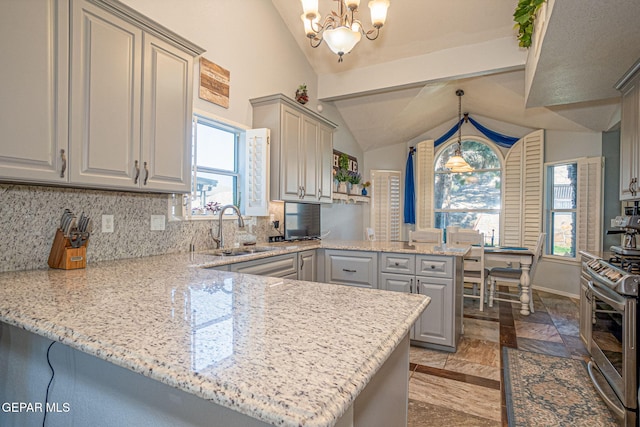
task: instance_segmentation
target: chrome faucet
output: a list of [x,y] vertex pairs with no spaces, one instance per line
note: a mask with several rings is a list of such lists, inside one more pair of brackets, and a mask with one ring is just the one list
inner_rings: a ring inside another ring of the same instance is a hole
[[224,249],[224,242],[222,230],[223,224],[223,215],[226,209],[231,208],[234,210],[237,215],[238,219],[238,228],[244,228],[244,221],[239,210],[237,206],[231,204],[229,205],[225,205],[220,208],[219,217],[219,221],[218,234],[217,238],[212,236],[212,238],[217,244],[219,249]]

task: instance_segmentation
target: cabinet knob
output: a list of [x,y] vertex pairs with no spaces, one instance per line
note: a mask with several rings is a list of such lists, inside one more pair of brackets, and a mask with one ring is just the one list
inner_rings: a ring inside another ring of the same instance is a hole
[[63,178],[64,178],[65,173],[67,164],[67,161],[64,148],[60,150],[61,161],[62,161],[60,177]]
[[394,263],[395,266],[399,266],[399,263],[397,262]]
[[147,185],[147,181],[149,176],[149,171],[148,167],[147,162],[144,162],[145,176],[143,183],[143,185]]
[[437,267],[435,265],[431,265],[430,267],[431,269],[435,269]]
[[137,159],[134,164],[135,170],[136,170],[134,180],[134,184],[137,184],[138,182],[139,174],[140,172],[139,163]]

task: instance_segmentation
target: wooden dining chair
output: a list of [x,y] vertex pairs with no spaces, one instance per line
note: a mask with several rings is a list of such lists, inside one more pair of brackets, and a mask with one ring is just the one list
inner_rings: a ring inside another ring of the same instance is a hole
[[473,245],[463,260],[463,281],[465,285],[472,284],[471,294],[465,293],[462,295],[466,298],[470,298],[479,299],[479,305],[480,311],[484,311],[484,306],[486,295],[486,284],[489,271],[485,265],[485,247],[484,234],[476,230],[464,229],[460,229],[454,232],[449,232],[447,236],[447,244],[458,245]]
[[409,231],[409,245],[412,245],[414,243],[432,243],[440,245],[443,243],[443,230],[438,228],[430,228],[417,231]]
[[[489,292],[489,307],[493,307],[494,300],[512,302],[520,302],[521,287],[520,280],[522,273],[522,268],[517,268],[495,267],[489,269],[489,281],[490,285]],[[529,270],[530,284],[528,291],[529,295],[529,300],[530,312],[534,314],[534,305],[532,295],[532,284],[538,262],[543,252],[546,233],[541,233],[535,246],[533,259]],[[517,294],[496,291],[496,282],[504,283],[508,286],[517,286],[519,291]],[[502,295],[505,297],[500,297],[496,295]]]

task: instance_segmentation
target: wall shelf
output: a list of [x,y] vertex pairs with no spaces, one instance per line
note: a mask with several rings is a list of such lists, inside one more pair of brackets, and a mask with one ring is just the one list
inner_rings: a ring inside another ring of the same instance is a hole
[[334,202],[339,201],[346,203],[369,203],[370,197],[366,196],[350,194],[334,192],[333,191],[332,196]]

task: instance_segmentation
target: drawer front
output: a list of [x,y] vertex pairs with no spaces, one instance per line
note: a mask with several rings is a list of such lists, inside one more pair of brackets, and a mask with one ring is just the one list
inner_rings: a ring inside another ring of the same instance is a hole
[[381,258],[381,271],[387,273],[408,274],[415,275],[415,266],[416,256],[411,254],[386,253],[382,253]]
[[415,276],[411,275],[407,275],[388,273],[380,273],[379,289],[382,289],[392,291],[408,293],[413,293],[415,288],[414,281],[415,283]]
[[331,251],[327,250],[325,254],[325,259],[327,278],[329,283],[343,284],[361,287],[373,288],[377,288],[377,253],[368,252],[346,251]]
[[419,275],[432,277],[453,278],[453,261],[452,257],[448,256],[418,255],[416,258],[416,275]]
[[284,255],[271,257],[234,264],[231,265],[231,271],[241,273],[275,277],[289,278],[294,275],[297,279],[297,254],[286,254]]

